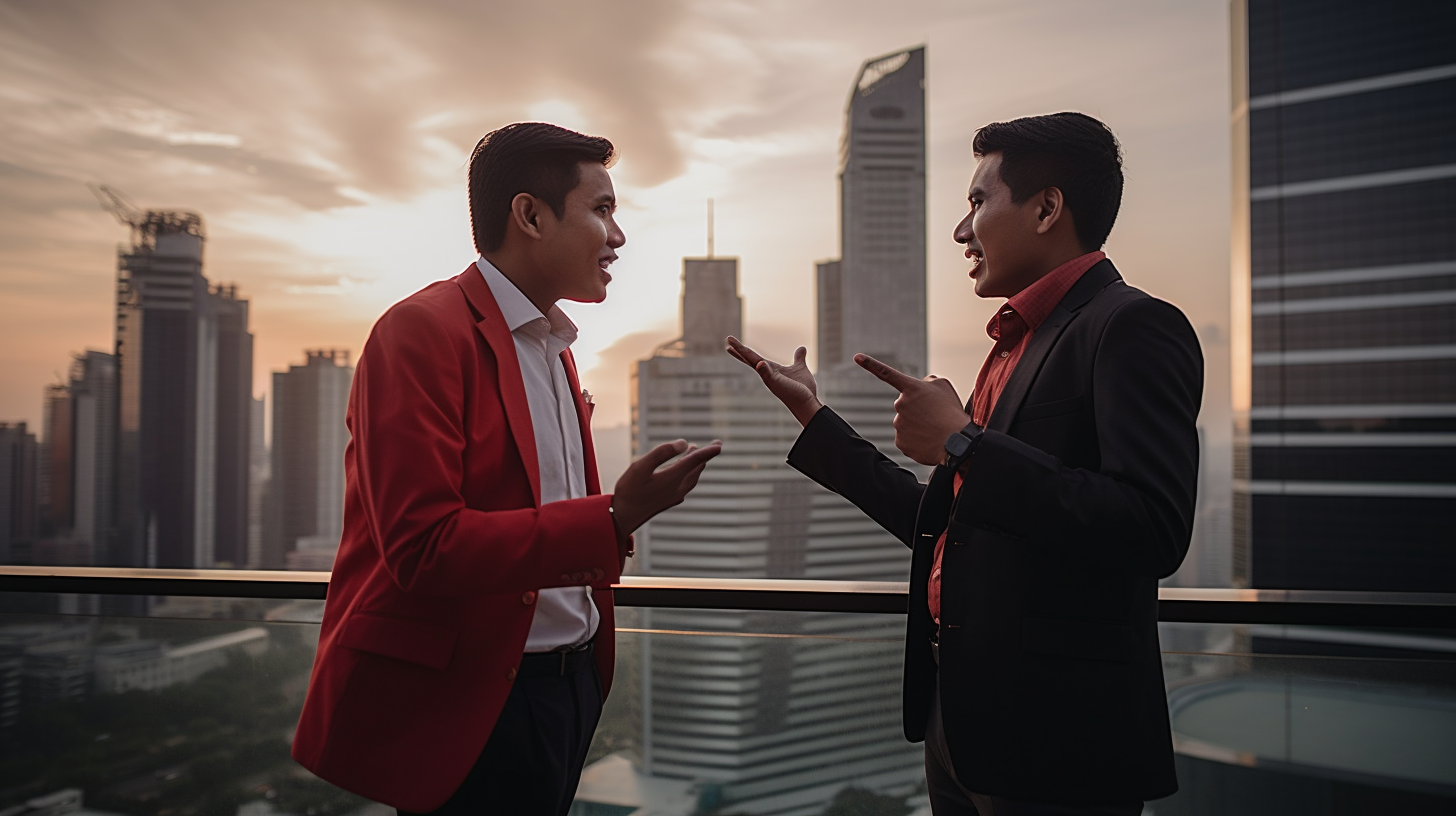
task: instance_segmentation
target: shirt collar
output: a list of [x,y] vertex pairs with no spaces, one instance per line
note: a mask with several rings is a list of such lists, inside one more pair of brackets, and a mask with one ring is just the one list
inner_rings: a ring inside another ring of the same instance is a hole
[[560,308],[553,304],[546,316],[524,295],[517,286],[482,255],[476,263],[501,311],[508,328],[513,334],[524,327],[534,336],[549,334],[562,349],[570,346],[578,336],[578,328]]
[[1061,265],[1019,293],[1009,299],[1000,311],[1010,308],[1024,321],[1029,331],[1034,332],[1047,318],[1076,283],[1089,269],[1107,257],[1103,251],[1095,251],[1075,258]]

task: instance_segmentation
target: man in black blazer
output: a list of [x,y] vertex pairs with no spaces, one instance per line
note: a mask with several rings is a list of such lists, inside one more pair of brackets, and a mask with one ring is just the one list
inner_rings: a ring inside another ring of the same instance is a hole
[[801,347],[789,366],[769,361],[731,337],[728,352],[750,366],[804,425],[788,464],[852,502],[912,549],[903,709],[906,738],[926,742],[926,771],[934,814],[1138,814],[1143,801],[1172,794],[1176,783],[1157,631],[1157,580],[1176,571],[1189,546],[1198,467],[1197,417],[1203,382],[1201,350],[1190,324],[1177,308],[1127,285],[1100,249],[1115,222],[1123,185],[1120,146],[1104,124],[1080,113],[1062,113],[987,125],[976,133],[968,214],[953,234],[965,246],[978,296],[1008,298],[987,329],[995,344],[965,405],[947,379],[915,379],[863,354],[855,362],[902,392],[895,403],[896,446],[917,463],[936,466],[926,485],[881,454],[819,399]]

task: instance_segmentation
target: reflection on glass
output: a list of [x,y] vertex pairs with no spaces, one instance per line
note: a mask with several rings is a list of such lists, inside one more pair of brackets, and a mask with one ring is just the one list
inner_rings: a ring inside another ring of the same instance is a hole
[[[315,648],[322,603],[166,598],[152,606],[167,617],[0,613],[0,813],[269,816],[338,814],[381,816],[393,812],[314,779],[289,759],[288,748]],[[900,734],[899,685],[903,617],[895,615],[623,610],[617,680],[594,742],[572,816],[728,816],[732,814],[928,814],[918,747]],[[1456,642],[1445,634],[1296,627],[1164,624],[1162,635],[1181,791],[1146,807],[1152,814],[1331,814],[1353,812],[1445,813],[1456,804]],[[115,599],[83,595],[77,606],[105,610]]]

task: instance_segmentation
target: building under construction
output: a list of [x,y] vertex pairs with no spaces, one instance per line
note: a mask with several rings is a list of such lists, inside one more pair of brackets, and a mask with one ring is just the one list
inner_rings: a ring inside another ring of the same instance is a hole
[[104,204],[132,231],[130,245],[118,249],[115,351],[118,364],[117,471],[114,537],[101,562],[117,565],[186,568],[245,565],[247,551],[248,477],[253,339],[248,327],[248,301],[238,298],[235,286],[212,286],[203,273],[204,228],[197,213],[137,209],[107,188],[96,188]]

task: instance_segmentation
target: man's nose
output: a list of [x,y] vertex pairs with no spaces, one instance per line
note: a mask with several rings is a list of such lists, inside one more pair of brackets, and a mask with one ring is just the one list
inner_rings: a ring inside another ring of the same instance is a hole
[[968,244],[974,237],[974,233],[972,227],[972,216],[969,214],[959,222],[953,233],[953,237],[956,242],[962,244]]
[[618,224],[613,219],[609,232],[607,245],[613,249],[619,248],[627,243],[625,234]]

